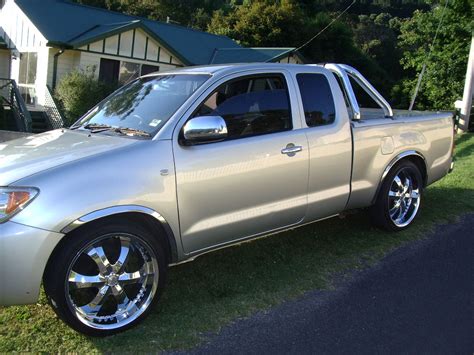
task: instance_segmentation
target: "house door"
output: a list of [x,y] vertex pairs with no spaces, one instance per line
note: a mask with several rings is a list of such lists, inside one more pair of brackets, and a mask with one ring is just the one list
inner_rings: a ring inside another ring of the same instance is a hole
[[120,61],[111,59],[101,58],[100,63],[99,76],[99,80],[108,83],[114,83],[118,82],[119,76],[120,65]]

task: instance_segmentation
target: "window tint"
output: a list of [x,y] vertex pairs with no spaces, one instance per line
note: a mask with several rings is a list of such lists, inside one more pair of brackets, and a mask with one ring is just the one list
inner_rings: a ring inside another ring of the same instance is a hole
[[224,84],[215,90],[197,110],[194,116],[210,116],[215,115],[223,117],[226,122],[228,131],[228,139],[232,139],[277,132],[288,130],[292,129],[289,98],[284,77],[280,75],[267,76],[247,77],[243,79],[234,80]]
[[335,108],[334,101],[330,87],[326,77],[321,74],[298,74],[297,79],[302,99],[307,126],[311,127],[325,125],[333,123],[335,119]]

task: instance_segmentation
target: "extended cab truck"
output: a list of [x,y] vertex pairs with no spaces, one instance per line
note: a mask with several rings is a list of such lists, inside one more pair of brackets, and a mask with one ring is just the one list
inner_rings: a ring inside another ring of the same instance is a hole
[[[453,116],[446,112],[394,112],[380,94],[352,67],[337,64],[313,65],[247,64],[187,68],[142,77],[124,87],[96,106],[69,129],[58,130],[0,144],[0,215],[0,305],[34,303],[37,299],[41,281],[52,306],[60,317],[74,329],[90,335],[107,335],[133,326],[149,313],[163,288],[168,265],[190,260],[203,253],[251,238],[280,231],[339,214],[345,210],[368,207],[376,226],[396,231],[409,227],[419,210],[423,188],[447,174],[451,167],[453,150]],[[380,109],[361,109],[352,86],[358,84],[374,101]]]

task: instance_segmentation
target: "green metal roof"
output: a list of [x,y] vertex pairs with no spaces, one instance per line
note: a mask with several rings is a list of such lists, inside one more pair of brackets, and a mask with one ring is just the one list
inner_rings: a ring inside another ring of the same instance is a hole
[[66,0],[14,0],[21,9],[29,18],[48,41],[48,45],[66,48],[78,48],[101,39],[135,28],[139,28],[158,41],[176,57],[186,65],[194,65],[276,61],[291,53],[296,55],[304,61],[300,54],[293,48],[244,48],[228,37],[212,34],[173,24],[170,24],[83,5]]
[[97,8],[78,4],[63,0],[14,0],[17,4],[46,38],[50,45],[78,48],[83,45],[125,29],[139,27],[151,35],[186,65],[208,64],[217,48],[241,48],[239,44],[227,37],[212,34],[172,24],[155,21]]

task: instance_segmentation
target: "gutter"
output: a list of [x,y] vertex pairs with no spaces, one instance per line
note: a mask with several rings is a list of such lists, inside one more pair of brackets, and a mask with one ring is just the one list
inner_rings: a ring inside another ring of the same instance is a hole
[[57,76],[57,72],[58,60],[59,56],[63,54],[65,51],[64,49],[60,49],[54,56],[53,61],[53,71],[52,86],[52,90],[54,91],[56,86]]

